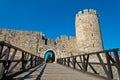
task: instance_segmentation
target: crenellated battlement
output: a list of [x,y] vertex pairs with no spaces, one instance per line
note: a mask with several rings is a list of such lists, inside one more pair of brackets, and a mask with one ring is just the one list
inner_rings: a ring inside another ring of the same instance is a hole
[[102,43],[101,35],[99,25],[99,17],[97,11],[93,9],[85,9],[81,11],[79,11],[76,15],[76,19],[75,23],[76,27],[76,43],[77,41],[79,51],[87,51],[85,52],[96,51],[103,50]]
[[74,36],[70,36],[70,41],[72,41],[76,39],[76,37]]
[[61,40],[65,41],[63,40],[68,41],[68,36],[63,35],[61,36]]
[[79,11],[76,15],[77,16],[82,15],[86,15],[90,14],[97,15],[97,14],[96,10],[90,9],[84,9],[83,11]]

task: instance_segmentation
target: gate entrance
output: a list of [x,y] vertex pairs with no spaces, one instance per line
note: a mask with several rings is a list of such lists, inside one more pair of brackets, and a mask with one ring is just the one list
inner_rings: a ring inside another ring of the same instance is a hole
[[46,52],[44,56],[44,61],[47,63],[53,63],[55,60],[55,55],[53,51],[50,50]]

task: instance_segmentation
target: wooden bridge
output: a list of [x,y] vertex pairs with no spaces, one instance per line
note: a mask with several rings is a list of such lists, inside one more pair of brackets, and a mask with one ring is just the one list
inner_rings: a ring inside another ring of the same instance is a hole
[[[118,53],[119,49],[114,49],[102,51],[92,53],[88,54],[83,54],[69,57],[57,59],[57,63],[45,63],[43,62],[43,58],[41,58],[38,56],[32,54],[14,46],[4,42],[0,42],[0,79],[3,80],[116,80],[120,80],[120,64],[119,57]],[[91,56],[96,56],[98,60],[94,60],[92,63],[90,60]],[[99,68],[101,72],[103,69],[103,75],[101,75],[99,71],[98,72]],[[105,56],[105,60],[100,56],[104,54]],[[97,66],[97,68],[93,65],[98,65],[102,67],[100,69],[100,67]]]

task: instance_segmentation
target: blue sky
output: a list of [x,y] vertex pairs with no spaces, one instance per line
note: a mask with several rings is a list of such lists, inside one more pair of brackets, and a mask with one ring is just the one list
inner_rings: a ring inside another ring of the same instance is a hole
[[104,45],[104,49],[119,48],[120,48],[120,35],[119,37],[120,31],[120,0],[0,0],[0,28],[5,28],[9,29],[22,30],[39,31],[43,32],[46,36],[47,38],[51,38],[54,39],[59,36],[62,35],[66,35],[71,36],[69,35],[75,36],[75,14],[79,11],[84,9],[88,9],[93,8],[91,9],[96,9],[99,14],[100,18],[100,23]]

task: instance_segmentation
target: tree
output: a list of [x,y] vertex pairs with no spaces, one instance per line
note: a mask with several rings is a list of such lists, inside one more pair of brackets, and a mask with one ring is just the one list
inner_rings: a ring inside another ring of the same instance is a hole
[[53,62],[52,61],[52,58],[50,54],[49,53],[46,59],[46,62],[49,63]]

